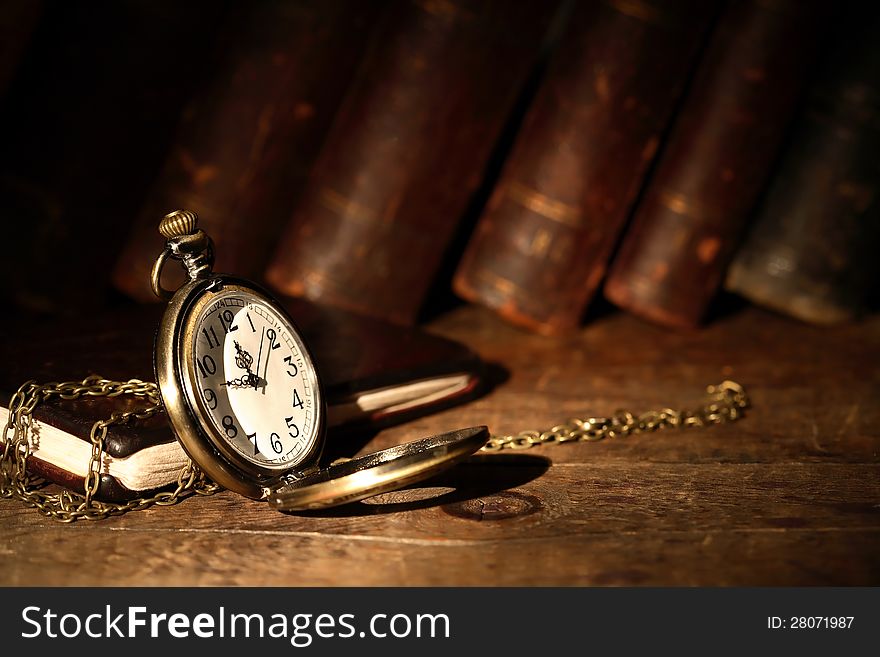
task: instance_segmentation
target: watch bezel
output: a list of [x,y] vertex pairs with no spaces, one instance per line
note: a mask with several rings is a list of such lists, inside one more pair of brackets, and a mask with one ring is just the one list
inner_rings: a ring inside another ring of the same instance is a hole
[[[318,372],[301,332],[294,321],[272,295],[250,281],[225,274],[213,274],[209,277],[188,282],[175,293],[164,313],[157,332],[154,353],[154,367],[163,402],[171,424],[185,452],[211,479],[224,487],[254,499],[263,499],[267,494],[267,487],[291,472],[304,472],[316,467],[323,447],[326,416],[326,404]],[[258,297],[288,322],[299,339],[303,357],[309,364],[310,381],[315,387],[315,438],[306,453],[294,463],[260,465],[248,460],[238,453],[215,428],[192,381],[193,369],[185,366],[193,362],[194,338],[200,310],[214,301],[213,296],[230,288],[236,288]]]

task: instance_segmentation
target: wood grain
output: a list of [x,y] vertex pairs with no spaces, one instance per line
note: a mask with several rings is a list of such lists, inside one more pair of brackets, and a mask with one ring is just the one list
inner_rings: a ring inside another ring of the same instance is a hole
[[830,330],[806,326],[751,308],[729,316],[702,331],[686,334],[667,332],[620,313],[602,317],[569,339],[547,339],[513,329],[487,311],[464,306],[432,323],[432,331],[465,342],[488,360],[504,365],[508,376],[485,398],[336,448],[353,454],[457,427],[486,422],[496,432],[548,425],[575,413],[605,414],[622,405],[638,411],[659,405],[695,405],[705,384],[734,377],[747,387],[754,401],[744,420],[732,425],[530,450],[526,453],[480,455],[424,485],[337,510],[301,515],[279,514],[229,492],[100,522],[61,526],[10,500],[0,500],[0,585],[528,585],[875,585],[880,583],[880,435],[878,417],[880,318]]

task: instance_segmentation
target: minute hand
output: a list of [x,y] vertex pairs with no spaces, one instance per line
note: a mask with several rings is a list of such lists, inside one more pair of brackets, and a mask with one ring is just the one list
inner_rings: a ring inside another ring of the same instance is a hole
[[[263,327],[261,334],[261,338],[256,368],[257,372],[259,372],[262,353],[263,347],[263,343],[265,335],[265,327]],[[256,389],[259,382],[259,377],[255,375],[254,379],[253,384],[254,389]]]
[[279,345],[274,344],[277,336],[276,332],[272,329],[270,329],[265,333],[269,339],[269,343],[267,349],[267,357],[264,366],[262,380],[262,395],[266,394],[267,377],[268,367],[272,351]]

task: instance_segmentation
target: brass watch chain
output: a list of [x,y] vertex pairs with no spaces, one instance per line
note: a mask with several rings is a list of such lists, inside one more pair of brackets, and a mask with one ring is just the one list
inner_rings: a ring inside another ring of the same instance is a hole
[[[94,499],[99,486],[104,460],[104,444],[109,428],[128,424],[154,416],[163,410],[157,384],[139,380],[113,381],[94,375],[81,381],[41,384],[29,380],[19,388],[10,401],[0,468],[0,497],[19,499],[49,517],[67,524],[80,519],[97,520],[156,505],[172,505],[193,494],[213,495],[221,486],[209,481],[192,461],[179,472],[175,489],[121,503],[105,502]],[[33,412],[38,404],[55,398],[66,400],[101,397],[116,397],[129,394],[148,403],[139,410],[113,413],[108,419],[95,421],[89,433],[92,448],[82,493],[67,490],[57,493],[46,492],[47,482],[27,472],[27,459],[31,451]],[[707,397],[699,408],[692,410],[660,409],[637,415],[621,409],[609,417],[575,418],[544,431],[525,431],[510,435],[491,436],[481,451],[521,450],[552,443],[589,442],[670,428],[699,427],[736,421],[750,404],[743,387],[732,381],[725,381],[719,385],[707,387]]]
[[[156,383],[132,379],[128,381],[111,381],[95,375],[78,382],[38,384],[31,380],[22,385],[12,397],[5,429],[3,453],[0,462],[0,497],[20,499],[45,515],[61,522],[69,523],[80,519],[97,520],[156,505],[171,505],[192,494],[210,495],[219,490],[219,486],[207,480],[192,461],[180,471],[175,489],[121,503],[105,502],[93,499],[99,486],[105,442],[109,427],[124,425],[151,417],[163,410]],[[91,452],[82,493],[66,490],[59,493],[44,492],[45,482],[27,472],[26,461],[31,448],[30,437],[33,420],[33,411],[38,404],[54,398],[69,400],[91,397],[117,397],[121,395],[129,395],[146,400],[149,404],[137,411],[115,412],[107,419],[96,421],[90,431]]]

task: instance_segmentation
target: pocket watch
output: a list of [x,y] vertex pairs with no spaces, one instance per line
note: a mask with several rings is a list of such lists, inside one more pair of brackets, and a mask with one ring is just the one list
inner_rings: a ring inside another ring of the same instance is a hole
[[[422,481],[478,451],[522,450],[552,444],[588,442],[676,428],[700,427],[737,421],[751,402],[742,386],[734,381],[708,386],[706,399],[697,409],[657,409],[636,415],[623,409],[608,417],[576,417],[547,429],[490,436],[486,426],[466,428],[426,438],[324,467],[320,463],[326,428],[326,406],[319,371],[296,324],[269,292],[243,278],[213,272],[214,246],[192,212],[181,210],[166,214],[158,228],[167,242],[153,265],[151,281],[154,294],[169,302],[157,331],[154,348],[155,383],[133,379],[117,382],[92,374],[80,381],[39,383],[28,379],[10,399],[0,458],[0,497],[15,497],[62,522],[109,517],[156,504],[171,505],[192,492],[210,493],[219,485],[253,499],[264,500],[281,512],[317,509],[356,501]],[[112,397],[125,394],[150,402],[146,407],[118,413],[94,422],[90,432],[91,452],[81,494],[71,490],[55,493],[42,490],[41,480],[28,472],[27,461],[35,437],[31,435],[34,407],[49,400]],[[192,461],[179,473],[177,489],[120,503],[94,500],[99,485],[104,443],[109,427],[151,417],[164,408],[175,435]],[[187,278],[176,291],[168,291],[161,283],[163,269],[169,258],[180,262]]]
[[[154,360],[156,380],[169,421],[185,452],[207,476],[225,488],[254,499],[264,500],[280,511],[316,509],[355,501],[421,481],[465,458],[485,445],[489,437],[486,426],[462,429],[412,442],[326,467],[319,464],[326,437],[326,404],[319,372],[299,329],[283,307],[263,288],[243,278],[213,272],[214,249],[210,237],[198,227],[196,214],[181,209],[164,216],[158,228],[166,242],[151,271],[152,291],[168,303],[156,334]],[[187,281],[173,293],[162,286],[162,271],[169,258],[181,262]]]

